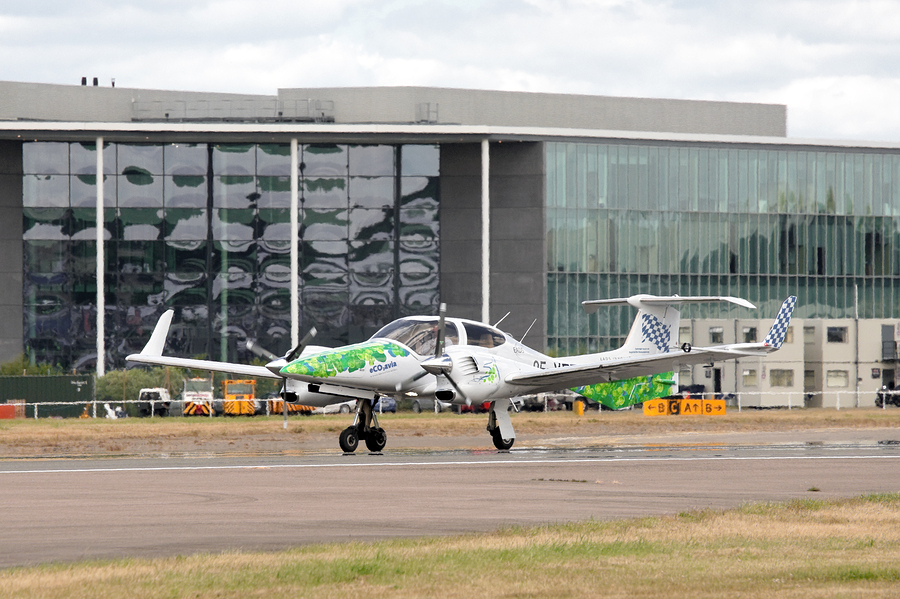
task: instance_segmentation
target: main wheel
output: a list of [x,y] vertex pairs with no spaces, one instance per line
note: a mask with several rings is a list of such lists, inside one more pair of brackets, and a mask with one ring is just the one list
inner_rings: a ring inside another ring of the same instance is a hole
[[346,453],[353,453],[357,449],[359,441],[358,432],[356,428],[351,426],[342,431],[339,436],[339,443],[342,450]]
[[499,427],[491,431],[492,440],[495,446],[498,450],[509,450],[513,445],[515,440],[514,438],[508,439],[503,439],[501,435],[500,429]]
[[422,410],[421,406],[418,401],[414,401],[412,405],[412,411],[417,414],[422,412]]
[[366,435],[365,443],[370,452],[379,452],[383,450],[386,445],[386,434],[383,428],[371,428]]

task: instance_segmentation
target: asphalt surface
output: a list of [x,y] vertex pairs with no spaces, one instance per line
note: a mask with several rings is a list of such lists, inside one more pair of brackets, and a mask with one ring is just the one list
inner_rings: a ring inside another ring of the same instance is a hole
[[616,446],[514,449],[510,452],[444,449],[391,451],[345,455],[332,451],[307,452],[296,456],[239,455],[78,459],[16,459],[0,461],[0,567],[128,556],[158,557],[231,550],[275,550],[306,544],[439,535],[496,530],[506,526],[667,514],[702,508],[726,509],[750,502],[813,498],[822,499],[900,490],[899,432],[888,430],[801,435],[807,440],[781,438],[703,437]]

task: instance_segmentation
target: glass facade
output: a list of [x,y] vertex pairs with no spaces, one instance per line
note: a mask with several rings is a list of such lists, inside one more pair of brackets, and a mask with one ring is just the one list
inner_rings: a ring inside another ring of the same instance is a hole
[[[633,308],[610,308],[587,317],[580,308],[581,300],[627,296],[638,293],[693,295],[731,295],[746,298],[758,306],[760,317],[774,316],[784,298],[793,293],[799,297],[795,316],[802,318],[852,318],[857,288],[860,318],[900,318],[900,305],[893,301],[895,289],[900,289],[900,155],[888,153],[661,145],[546,143],[546,220],[547,232],[548,350],[560,356],[619,347],[633,319]],[[683,318],[747,318],[747,310],[711,304],[684,307]]]
[[[290,146],[286,144],[107,144],[104,148],[104,241],[107,367],[123,367],[124,356],[143,347],[159,315],[170,306],[178,309],[169,344],[177,355],[236,361],[248,336],[275,353],[286,353],[290,344]],[[439,294],[439,151],[436,145],[300,145],[300,329],[318,328],[317,344],[339,344],[362,340],[397,316],[435,311]],[[96,144],[35,142],[23,144],[25,348],[31,359],[72,368],[92,367],[96,358]]]

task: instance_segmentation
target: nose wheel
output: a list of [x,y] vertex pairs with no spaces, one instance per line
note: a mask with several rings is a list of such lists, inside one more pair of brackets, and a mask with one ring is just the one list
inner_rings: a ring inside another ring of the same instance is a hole
[[367,449],[371,452],[376,453],[382,451],[386,445],[387,438],[386,433],[378,424],[377,418],[372,407],[375,400],[371,401],[363,399],[357,402],[357,410],[354,422],[339,434],[339,443],[341,450],[345,453],[352,453],[356,451],[360,440],[364,441]]

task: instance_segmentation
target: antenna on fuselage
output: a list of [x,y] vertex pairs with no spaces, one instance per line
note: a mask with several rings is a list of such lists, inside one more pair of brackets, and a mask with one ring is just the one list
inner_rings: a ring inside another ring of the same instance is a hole
[[507,312],[502,318],[493,325],[495,328],[499,326],[499,324],[512,312]]
[[519,342],[522,343],[527,335],[528,333],[536,323],[537,319],[534,319],[532,323],[523,335]]

